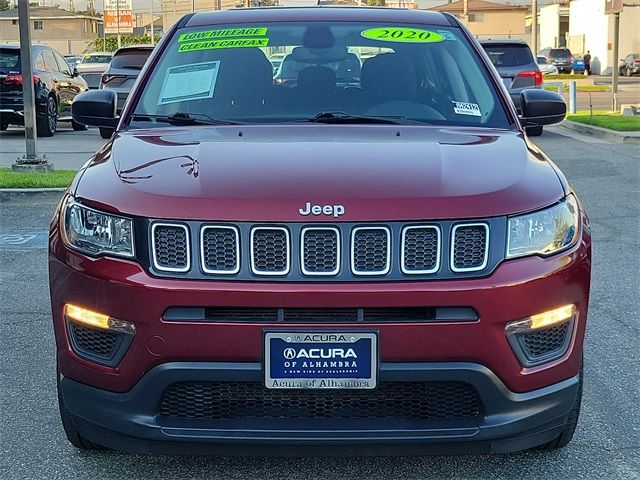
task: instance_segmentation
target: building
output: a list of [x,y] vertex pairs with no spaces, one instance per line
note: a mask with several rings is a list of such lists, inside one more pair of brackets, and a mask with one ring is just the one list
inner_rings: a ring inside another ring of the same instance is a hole
[[[501,3],[496,3],[483,0],[468,0],[466,24],[473,34],[479,39],[502,39],[511,38],[529,41],[531,35],[526,33],[525,24],[525,18],[530,8],[525,5],[512,5]],[[465,22],[464,15],[464,2],[461,0],[446,4],[431,8],[430,10],[451,13]]]
[[[83,52],[89,43],[95,39],[102,28],[102,18],[86,14],[67,11],[57,7],[39,7],[31,6],[30,10],[31,24],[31,36],[32,42],[46,44],[64,54],[78,54]],[[0,44],[19,43],[18,8],[0,11]]]
[[245,6],[247,0],[162,0],[162,23],[166,31],[177,21],[183,16],[193,11],[202,11],[225,10],[233,8]]
[[613,58],[614,30],[614,16],[605,14],[605,0],[571,0],[569,7],[569,29],[567,37],[567,45],[573,53],[584,53],[589,50],[592,57],[591,66],[594,74],[610,74],[613,67],[618,67],[620,58],[624,58],[627,54],[640,52],[640,2],[624,2],[625,6],[620,14],[619,33],[619,59]]
[[[569,0],[556,0],[556,3],[543,6],[539,9],[538,23],[539,27],[539,31],[538,42],[539,40],[538,50],[545,48],[555,48],[566,47],[567,36],[569,29],[569,9]],[[530,25],[530,17],[528,20],[528,25]]]

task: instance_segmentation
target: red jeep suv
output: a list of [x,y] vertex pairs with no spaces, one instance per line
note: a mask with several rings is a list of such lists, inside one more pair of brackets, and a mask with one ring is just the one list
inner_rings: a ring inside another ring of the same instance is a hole
[[[558,168],[527,139],[526,129],[561,121],[566,111],[561,96],[541,89],[519,92],[520,116],[489,59],[469,32],[452,15],[408,10],[316,7],[242,10],[186,15],[169,30],[148,60],[121,114],[116,117],[117,93],[107,90],[83,93],[72,105],[76,122],[115,130],[114,136],[83,167],[64,196],[51,225],[49,273],[57,352],[59,404],[64,428],[71,444],[83,449],[105,447],[132,452],[149,452],[353,455],[398,452],[402,454],[510,452],[533,447],[558,448],[569,443],[577,423],[582,387],[582,349],[587,317],[591,261],[589,223],[576,196]],[[281,69],[298,73],[286,82],[278,82],[269,59],[284,55]]]

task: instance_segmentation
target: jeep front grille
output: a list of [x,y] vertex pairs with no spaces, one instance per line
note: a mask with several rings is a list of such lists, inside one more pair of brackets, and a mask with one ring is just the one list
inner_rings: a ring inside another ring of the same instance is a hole
[[[444,221],[420,224],[385,223],[380,225],[344,223],[332,224],[309,224],[295,223],[268,225],[243,222],[219,224],[193,221],[181,222],[158,221],[150,223],[150,267],[156,275],[165,277],[284,281],[365,281],[464,278],[488,275],[504,257],[506,222],[505,217],[467,223]],[[145,251],[145,243],[139,242],[139,251]],[[490,244],[490,230],[494,233]]]

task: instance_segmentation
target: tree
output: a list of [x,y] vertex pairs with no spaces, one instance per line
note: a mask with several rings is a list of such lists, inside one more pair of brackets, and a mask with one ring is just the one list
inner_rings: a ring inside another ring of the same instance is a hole
[[8,9],[11,7],[9,1],[10,0],[0,0],[0,11],[3,11]]
[[385,6],[385,0],[367,0],[368,5],[371,6]]

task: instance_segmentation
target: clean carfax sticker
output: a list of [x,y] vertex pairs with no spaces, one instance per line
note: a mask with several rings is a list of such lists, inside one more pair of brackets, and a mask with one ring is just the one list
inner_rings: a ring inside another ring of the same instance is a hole
[[218,38],[240,37],[263,36],[267,34],[268,28],[266,27],[252,27],[250,28],[233,28],[201,31],[181,34],[178,39],[178,42],[213,39]]
[[454,112],[459,115],[482,116],[478,105],[474,103],[459,102],[453,101],[454,107]]
[[182,53],[194,51],[230,48],[255,47],[264,47],[268,46],[269,40],[268,38],[239,38],[237,39],[224,39],[192,42],[180,44],[178,51]]
[[215,61],[172,67],[168,69],[162,88],[158,105],[161,105],[189,100],[212,98],[214,93],[216,83],[220,65],[220,61]]
[[439,33],[427,30],[421,29],[398,27],[382,27],[378,28],[367,29],[361,32],[361,36],[368,39],[374,40],[394,42],[415,43],[429,43],[442,42],[445,37]]

